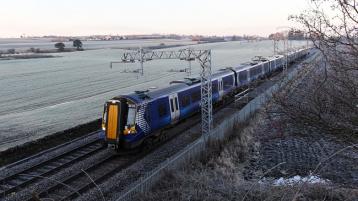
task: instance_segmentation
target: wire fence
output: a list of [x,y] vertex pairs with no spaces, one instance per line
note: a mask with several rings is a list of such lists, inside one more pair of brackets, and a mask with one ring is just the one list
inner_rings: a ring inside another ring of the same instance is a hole
[[181,151],[169,158],[163,162],[153,170],[144,174],[139,180],[128,188],[116,201],[123,201],[132,200],[137,193],[144,193],[149,191],[155,184],[164,174],[165,172],[179,168],[181,165],[185,164],[198,157],[204,151],[206,146],[206,142],[211,141],[211,142],[215,141],[222,140],[229,134],[230,134],[234,127],[238,123],[244,123],[259,109],[271,99],[272,95],[276,92],[297,74],[300,68],[299,66],[291,71],[288,75],[284,77],[283,81],[277,83],[262,93],[252,100],[247,104],[238,112],[234,113],[219,125],[215,127],[209,135],[210,136],[203,136],[198,139],[192,143],[188,145]]

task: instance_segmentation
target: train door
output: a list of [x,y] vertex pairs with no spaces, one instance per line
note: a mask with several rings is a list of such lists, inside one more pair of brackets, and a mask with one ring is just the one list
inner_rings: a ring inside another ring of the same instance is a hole
[[223,86],[223,82],[222,78],[219,78],[218,81],[218,85],[219,99],[220,101],[222,98],[224,93]]
[[273,61],[271,60],[269,60],[268,65],[268,72],[265,73],[268,73],[272,71],[272,65]]
[[110,142],[115,142],[117,141],[117,137],[120,129],[119,123],[120,119],[120,102],[118,101],[112,101],[107,104],[106,124],[106,130],[105,128],[106,138],[107,142],[112,143]]
[[169,96],[169,101],[171,117],[172,123],[176,123],[179,119],[180,115],[179,103],[178,98],[178,94],[172,94],[170,95]]

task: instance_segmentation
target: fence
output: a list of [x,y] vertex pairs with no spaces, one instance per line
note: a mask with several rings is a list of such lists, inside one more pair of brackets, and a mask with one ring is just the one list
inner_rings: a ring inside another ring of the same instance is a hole
[[249,103],[238,112],[234,113],[219,125],[215,127],[207,138],[201,137],[189,145],[181,151],[160,164],[158,167],[147,173],[138,181],[134,184],[123,194],[115,201],[121,201],[132,200],[137,193],[145,193],[163,176],[164,172],[178,168],[182,164],[195,158],[204,151],[205,147],[205,143],[207,140],[214,141],[220,140],[225,138],[226,136],[232,129],[236,123],[244,122],[248,120],[251,116],[253,114],[267,102],[278,89],[294,77],[299,71],[300,67],[294,69],[284,78],[283,82],[279,82],[274,85],[249,102]]

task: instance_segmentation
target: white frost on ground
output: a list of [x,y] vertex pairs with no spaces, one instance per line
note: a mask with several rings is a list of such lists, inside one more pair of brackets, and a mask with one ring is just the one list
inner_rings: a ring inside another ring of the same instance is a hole
[[330,182],[329,180],[320,178],[319,176],[311,175],[305,176],[307,177],[302,177],[298,175],[295,176],[290,178],[284,178],[282,177],[273,181],[273,185],[276,186],[284,186],[297,184],[305,182],[312,184],[318,184],[318,183],[322,184],[326,184]]

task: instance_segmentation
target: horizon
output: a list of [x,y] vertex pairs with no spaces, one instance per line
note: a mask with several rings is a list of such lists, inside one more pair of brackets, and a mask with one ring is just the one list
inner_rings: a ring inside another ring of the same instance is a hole
[[19,38],[24,35],[32,37],[53,35],[58,36],[124,35],[150,35],[154,33],[185,35],[221,36],[244,35],[254,35],[265,37],[277,31],[279,27],[296,27],[295,23],[288,20],[289,15],[299,14],[308,7],[307,1],[297,0],[287,1],[283,0],[255,2],[224,0],[219,3],[213,0],[206,1],[202,0],[191,1],[185,0],[178,3],[174,3],[162,0],[154,0],[149,2],[138,0],[129,2],[125,1],[106,0],[99,2],[92,0],[80,0],[73,2],[68,0],[64,0],[59,3],[54,1],[36,0],[27,1],[23,0],[14,0],[1,3],[0,11],[3,16],[0,20],[0,38]]
[[244,34],[242,35],[238,34],[234,34],[214,35],[209,35],[191,34],[189,35],[185,34],[167,33],[169,34],[163,33],[162,33],[142,34],[138,33],[140,34],[127,34],[123,35],[119,34],[102,34],[82,35],[56,35],[52,34],[44,35],[27,35],[16,37],[1,37],[0,35],[0,39],[22,39],[41,38],[62,38],[60,37],[67,38],[74,38],[100,36],[168,36],[172,35],[176,36],[189,37],[199,36],[204,37],[225,37],[240,36],[245,37],[243,36],[256,37],[266,38],[269,36],[262,36],[255,34],[250,35]]

